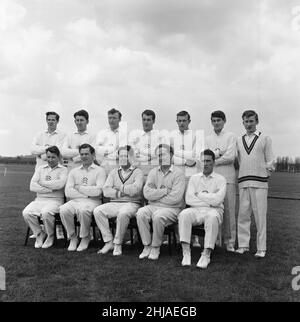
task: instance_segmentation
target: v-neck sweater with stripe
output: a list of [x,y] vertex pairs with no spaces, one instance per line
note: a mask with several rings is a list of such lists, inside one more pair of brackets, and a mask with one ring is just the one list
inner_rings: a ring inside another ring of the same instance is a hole
[[[144,181],[144,176],[142,171],[138,168],[134,168],[129,171],[123,175],[121,169],[115,168],[109,174],[103,189],[104,196],[110,198],[112,202],[129,202],[141,204],[143,197],[142,193]],[[122,196],[117,195],[117,189],[122,192]]]
[[255,135],[252,141],[247,144],[246,139],[245,140],[246,135],[239,137],[237,141],[237,147],[239,162],[240,165],[238,178],[239,188],[253,187],[256,188],[268,188],[268,180],[269,176],[267,171],[268,165],[274,158],[272,150],[272,142],[270,138],[259,132],[259,135]]

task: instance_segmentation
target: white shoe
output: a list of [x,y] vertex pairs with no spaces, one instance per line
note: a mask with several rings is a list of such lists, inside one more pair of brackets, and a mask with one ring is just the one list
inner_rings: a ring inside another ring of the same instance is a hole
[[41,231],[39,235],[36,238],[35,244],[34,247],[37,248],[41,248],[46,237],[46,233],[43,231]]
[[152,247],[150,253],[148,257],[148,259],[153,260],[158,260],[160,253],[160,247]]
[[139,259],[143,259],[148,257],[150,254],[151,250],[151,246],[144,246],[143,252],[139,255]]
[[80,243],[77,249],[78,252],[86,250],[88,248],[90,240],[90,237],[84,237],[86,238],[82,238]]
[[187,251],[183,253],[183,258],[181,264],[183,266],[191,266],[191,253]]
[[235,249],[235,253],[242,254],[246,253],[244,252],[249,252],[249,248],[245,247],[242,247],[238,248],[236,251]]
[[42,248],[45,249],[49,248],[53,245],[54,239],[54,237],[52,236],[48,236],[44,243],[43,242]]
[[64,239],[64,236],[62,227],[58,225],[56,228],[56,233],[57,239]]
[[29,239],[35,239],[36,238],[34,234],[33,234],[29,236]]
[[197,248],[201,247],[201,245],[199,241],[199,237],[198,236],[194,236],[192,240],[192,246],[195,247],[199,247]]
[[77,237],[73,237],[72,239],[71,237],[70,243],[68,249],[68,251],[76,251],[78,242],[78,238]]
[[197,264],[197,267],[201,268],[202,269],[208,268],[207,267],[210,262],[210,255],[209,255],[202,253],[202,254]]
[[235,252],[235,250],[232,244],[226,244],[226,248],[227,252]]
[[264,258],[266,255],[266,251],[260,251],[258,250],[254,256],[257,258]]
[[114,245],[113,256],[118,256],[122,255],[122,246],[123,245],[117,244]]
[[96,253],[98,254],[105,254],[114,249],[114,246],[112,241],[108,241],[110,242],[106,242],[103,248]]

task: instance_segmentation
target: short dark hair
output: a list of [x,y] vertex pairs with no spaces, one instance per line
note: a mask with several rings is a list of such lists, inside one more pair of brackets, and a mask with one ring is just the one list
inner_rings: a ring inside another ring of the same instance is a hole
[[162,143],[158,145],[155,149],[155,154],[157,151],[158,150],[164,148],[168,150],[169,150],[170,154],[173,155],[174,155],[174,151],[173,147],[167,144]]
[[91,154],[95,154],[95,148],[89,144],[85,143],[79,146],[79,154],[81,150],[84,149],[89,148]]
[[178,113],[177,114],[176,116],[178,117],[181,116],[183,117],[188,116],[188,120],[190,120],[190,114],[186,111],[181,111]]
[[143,111],[141,115],[143,117],[144,114],[148,116],[152,116],[152,120],[155,121],[156,115],[154,111],[152,110],[147,109]]
[[255,116],[256,121],[258,122],[258,114],[253,110],[247,110],[245,111],[244,111],[242,115],[242,119],[252,117],[250,116]]
[[113,114],[118,113],[120,121],[122,117],[122,113],[118,110],[114,108],[110,110],[109,109],[108,114]]
[[57,157],[60,157],[61,155],[59,148],[56,146],[51,146],[46,149],[46,153],[49,152],[57,155]]
[[216,118],[220,118],[224,121],[226,121],[226,117],[224,112],[219,110],[212,112],[211,115],[211,120],[214,116]]
[[209,149],[206,149],[200,154],[212,156],[213,161],[215,161],[215,155],[213,151]]
[[50,111],[46,112],[46,120],[48,116],[51,115],[55,115],[57,121],[59,121],[60,116],[59,115],[59,114],[53,111]]
[[76,118],[76,116],[83,116],[88,122],[89,120],[89,114],[86,110],[82,109],[83,110],[80,110],[74,113],[74,118]]
[[119,147],[118,152],[118,156],[120,152],[120,151],[125,150],[129,153],[127,154],[133,155],[134,151],[132,147],[130,145],[127,145]]

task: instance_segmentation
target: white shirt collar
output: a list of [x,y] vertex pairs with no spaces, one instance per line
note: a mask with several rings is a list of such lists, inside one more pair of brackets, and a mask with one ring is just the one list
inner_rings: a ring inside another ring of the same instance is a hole
[[83,132],[76,131],[73,133],[81,135],[88,134],[88,131],[87,130]]
[[50,135],[57,134],[59,133],[59,130],[56,129],[56,130],[50,133],[48,129],[44,131],[46,132],[44,133],[52,134]]
[[255,132],[250,135],[247,134],[247,131],[246,134],[247,137],[252,137],[254,135],[259,136],[259,132],[260,134],[259,130],[256,130]]
[[48,165],[50,164],[46,164],[42,167],[46,168],[49,168],[53,170],[57,168],[61,168],[64,166],[59,163],[58,164],[56,167],[52,168]]
[[[94,162],[88,167],[88,171],[91,167],[92,169],[96,168],[96,164]],[[85,169],[83,165],[83,163],[80,167],[80,169]]]
[[[166,174],[165,172],[166,175],[168,172],[174,172],[174,168],[173,163]],[[159,172],[160,170],[163,174],[162,168],[161,170],[161,166],[157,167],[159,168]]]
[[[132,171],[136,168],[132,165],[126,170],[126,173],[128,171]],[[125,171],[122,167],[120,166],[119,165],[119,170]]]
[[215,172],[214,171],[210,174],[211,175],[205,176],[203,172],[200,173],[200,176],[206,178],[215,178]]

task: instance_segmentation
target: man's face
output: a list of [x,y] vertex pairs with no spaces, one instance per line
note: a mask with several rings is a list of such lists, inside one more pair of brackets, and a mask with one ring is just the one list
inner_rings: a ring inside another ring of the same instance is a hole
[[211,123],[213,127],[215,132],[221,132],[223,129],[226,121],[221,118],[217,117],[212,117],[211,119]]
[[79,132],[83,132],[86,131],[88,122],[86,118],[83,116],[77,116],[79,115],[76,116],[74,121]]
[[154,116],[150,115],[143,114],[142,116],[142,120],[143,130],[146,132],[148,132],[152,130],[153,129],[153,125],[155,122],[154,123],[153,117]]
[[119,153],[119,165],[122,166],[127,166],[129,165],[130,167],[131,161],[130,163],[130,158],[129,154],[127,150],[120,150]]
[[159,160],[159,165],[169,165],[171,164],[171,160],[172,158],[169,149],[165,148],[159,148],[161,149],[157,149],[156,153],[157,153]]
[[201,157],[201,161],[203,169],[203,173],[204,175],[208,175],[212,173],[213,172],[214,164],[213,157],[209,155],[206,155],[202,154]]
[[46,154],[48,165],[52,168],[56,167],[58,165],[59,161],[59,157],[54,153],[48,151]]
[[47,125],[49,130],[53,131],[56,130],[58,122],[55,115],[51,115],[51,114],[47,116],[46,119]]
[[80,150],[80,154],[81,160],[84,166],[85,165],[89,165],[93,163],[94,159],[94,155],[91,153],[89,148],[84,148]]
[[184,116],[177,116],[177,121],[176,121],[178,125],[179,130],[182,132],[188,130],[190,121],[188,117],[188,115]]
[[256,127],[258,123],[258,121],[257,121],[255,116],[254,115],[249,117],[244,117],[243,120],[243,124],[247,132],[252,133],[254,133],[256,131]]
[[119,126],[120,120],[121,122],[119,115],[119,113],[116,113],[112,114],[108,114],[108,122],[111,129],[117,129]]

